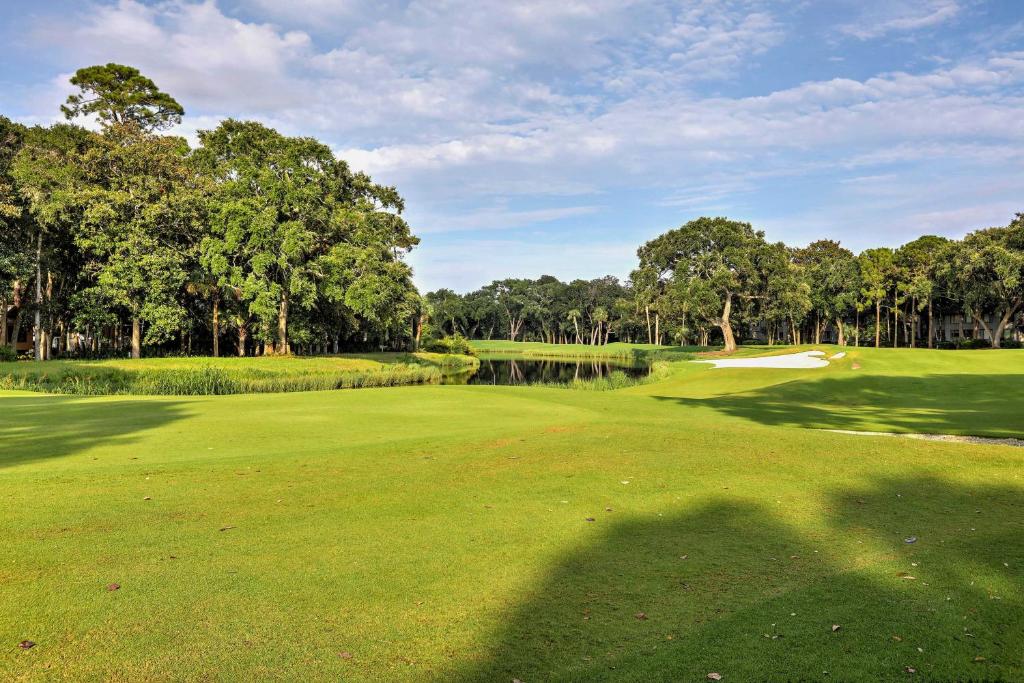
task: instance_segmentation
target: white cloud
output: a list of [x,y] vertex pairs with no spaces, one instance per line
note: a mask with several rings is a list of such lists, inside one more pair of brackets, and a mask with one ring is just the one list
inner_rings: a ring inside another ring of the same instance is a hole
[[958,16],[963,9],[960,0],[885,0],[885,2],[868,6],[856,21],[840,27],[841,32],[863,40],[875,38],[889,34],[914,31],[934,27],[950,21]]

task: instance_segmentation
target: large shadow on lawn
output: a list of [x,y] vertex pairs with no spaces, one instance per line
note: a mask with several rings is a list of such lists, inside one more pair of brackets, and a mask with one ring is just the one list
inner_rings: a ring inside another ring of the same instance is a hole
[[[508,617],[485,657],[437,678],[443,681],[706,681],[707,673],[719,672],[725,681],[778,680],[904,680],[910,666],[925,680],[1018,680],[1024,677],[1024,574],[1024,491],[1004,486],[972,490],[933,479],[884,480],[867,489],[842,491],[829,498],[829,522],[815,532],[798,532],[756,505],[722,500],[690,514],[616,523],[612,512],[594,522],[609,527],[597,540],[565,557]],[[903,540],[912,535],[919,539],[911,545]]]
[[119,400],[115,401],[59,396],[0,396],[0,469],[42,459],[56,458],[75,454],[98,444],[109,445],[120,445],[133,442],[141,432],[162,426],[187,416],[184,402],[169,400]]
[[916,377],[869,375],[797,380],[742,393],[705,398],[655,397],[661,400],[674,401],[687,406],[702,406],[764,424],[826,429],[911,432],[1008,437],[1021,437],[1024,433],[1024,374],[1008,375],[943,375]]

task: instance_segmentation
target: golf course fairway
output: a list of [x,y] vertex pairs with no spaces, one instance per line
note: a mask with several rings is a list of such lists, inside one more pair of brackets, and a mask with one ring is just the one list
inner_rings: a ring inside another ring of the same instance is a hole
[[1009,438],[1024,436],[1024,351],[927,351],[804,346],[847,356],[816,369],[723,368],[679,360],[662,380],[610,392],[540,387],[416,386],[222,396],[62,396],[14,390],[0,394],[0,680],[646,681],[763,680],[1024,680],[1024,448],[837,433],[829,430],[943,434]]

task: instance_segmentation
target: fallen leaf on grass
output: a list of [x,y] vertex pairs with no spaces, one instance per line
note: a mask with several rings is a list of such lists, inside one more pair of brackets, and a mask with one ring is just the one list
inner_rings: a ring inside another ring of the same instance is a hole
[[636,613],[635,618],[639,620],[646,620],[648,619],[647,615],[643,612],[640,612]]
[[585,518],[585,521],[590,522],[594,522],[595,520],[596,519],[592,517],[589,517]]
[[912,667],[908,666],[907,666],[903,669],[908,673],[912,674],[916,673],[916,669]]
[[893,634],[892,639],[897,642],[901,642],[903,640],[900,636],[896,635],[894,635]]
[[33,648],[36,644],[36,643],[30,640],[22,640],[18,645],[19,648],[26,650]]
[[338,656],[343,659],[352,659],[353,655],[349,652],[347,651],[343,651],[338,653]]
[[229,526],[225,526],[219,529],[219,531],[223,532],[237,527],[230,525]]
[[107,585],[107,587],[106,587],[108,591],[116,591],[120,589],[120,584],[116,583],[112,583]]
[[707,675],[707,679],[715,681],[719,681],[722,680],[722,675],[716,672],[712,672],[708,674]]
[[833,624],[831,628],[832,632],[836,632],[841,629],[841,625],[837,624]]
[[914,543],[918,540],[916,536],[910,536],[904,539],[904,543],[910,544]]
[[151,497],[149,496],[147,496],[142,500],[147,501],[151,500]]
[[972,660],[975,662],[983,662],[987,659],[983,656],[977,656]]

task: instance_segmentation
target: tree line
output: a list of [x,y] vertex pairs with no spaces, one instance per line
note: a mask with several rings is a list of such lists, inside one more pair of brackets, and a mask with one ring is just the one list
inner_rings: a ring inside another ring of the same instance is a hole
[[[419,241],[403,218],[404,203],[397,191],[351,169],[324,144],[312,138],[286,136],[258,122],[229,119],[198,133],[198,147],[165,132],[183,119],[182,105],[133,67],[110,64],[79,69],[70,81],[77,89],[61,108],[68,123],[27,127],[0,116],[0,313],[0,350],[14,347],[29,332],[37,358],[152,353],[209,353],[220,356],[225,342],[237,355],[337,352],[341,349],[408,349],[439,337],[502,338],[560,343],[606,344],[612,341],[706,345],[718,342],[731,352],[741,340],[934,346],[938,316],[957,315],[959,339],[984,337],[1000,347],[1024,309],[1024,213],[1005,226],[977,230],[956,241],[928,234],[896,249],[874,248],[855,254],[831,239],[796,248],[770,241],[750,224],[721,217],[695,219],[640,246],[637,266],[624,283],[612,276],[564,283],[554,277],[502,279],[464,295],[445,289],[419,295],[404,257]],[[74,122],[83,117],[93,122],[89,129]]]
[[769,241],[748,223],[717,217],[699,217],[640,246],[637,266],[624,284],[613,277],[564,283],[549,275],[536,279],[504,279],[462,296],[445,288],[426,294],[426,310],[441,333],[561,343],[605,344],[611,341],[705,345],[715,342],[732,352],[739,339],[771,343],[820,343],[824,337],[839,343],[935,347],[937,340],[936,320],[941,316],[956,315],[958,339],[987,338],[994,347],[1002,346],[1013,325],[1024,327],[1019,317],[1024,309],[1024,214],[1017,214],[1009,225],[973,231],[959,241],[927,234],[896,249],[874,248],[855,254],[833,240],[820,240],[800,249]]
[[[405,348],[411,339],[420,300],[403,257],[419,242],[401,216],[405,204],[395,188],[375,184],[369,176],[353,171],[324,144],[312,138],[286,136],[258,122],[229,119],[198,134],[199,146],[192,150],[184,139],[164,133],[185,115],[181,104],[133,67],[109,64],[80,69],[70,81],[78,89],[61,108],[69,123],[27,127],[0,116],[0,311],[13,318],[0,326],[0,348],[11,347],[29,330],[39,360],[54,355],[92,356],[192,351],[193,344],[218,356],[226,342],[237,355],[335,351],[345,348]],[[84,117],[93,122],[93,131],[73,122]]]

